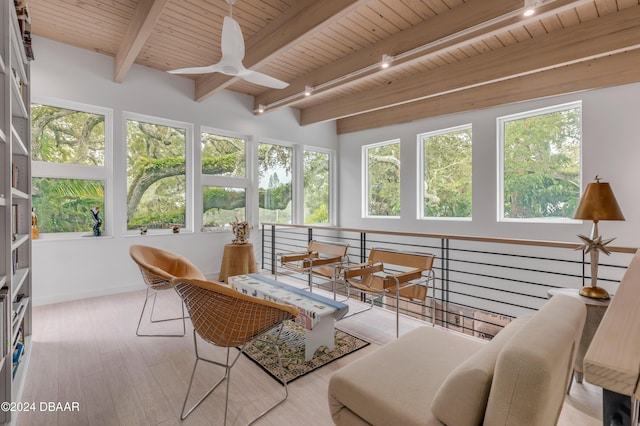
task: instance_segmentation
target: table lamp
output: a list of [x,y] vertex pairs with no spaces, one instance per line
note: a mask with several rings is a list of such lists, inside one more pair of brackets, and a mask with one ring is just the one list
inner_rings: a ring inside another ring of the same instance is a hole
[[590,254],[591,278],[591,287],[583,286],[579,293],[583,296],[598,299],[608,299],[609,295],[606,290],[597,286],[597,280],[599,253],[601,251],[607,255],[610,255],[610,251],[605,246],[616,238],[604,240],[598,232],[598,222],[601,220],[625,220],[623,215],[614,195],[609,183],[604,182],[600,182],[600,177],[596,176],[595,181],[587,185],[574,215],[574,219],[593,220],[593,225],[590,238],[583,235],[577,235],[585,243],[579,248]]

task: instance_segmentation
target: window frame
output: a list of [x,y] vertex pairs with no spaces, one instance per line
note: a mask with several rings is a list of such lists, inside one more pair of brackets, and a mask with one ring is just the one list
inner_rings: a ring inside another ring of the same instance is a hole
[[[440,221],[444,220],[453,221],[472,221],[473,217],[473,190],[472,191],[472,215],[469,217],[433,217],[424,215],[424,183],[425,179],[424,148],[424,144],[423,139],[430,137],[446,134],[468,129],[472,131],[472,150],[471,163],[473,171],[473,124],[469,123],[451,127],[417,134],[417,165],[418,177],[417,188],[418,192],[417,197],[418,202],[417,207],[417,220],[435,220]],[[473,189],[473,173],[472,173],[471,185]]]
[[[301,223],[305,225],[324,226],[334,226],[337,222],[337,210],[334,208],[337,204],[336,177],[337,175],[335,162],[335,150],[306,145],[302,145],[301,154],[300,165],[302,184],[302,190],[300,198]],[[308,151],[316,153],[327,154],[329,163],[329,194],[328,198],[329,206],[328,205],[329,217],[327,223],[306,223],[304,216],[304,162],[304,153]]]
[[[170,119],[127,111],[122,111],[122,135],[124,142],[122,152],[122,168],[124,172],[122,177],[123,193],[125,200],[128,192],[127,184],[128,174],[127,154],[128,152],[128,121],[140,121],[155,125],[185,129],[185,228],[181,229],[179,233],[194,233],[195,212],[194,201],[194,187],[195,183],[194,170],[194,124]],[[128,230],[128,221],[126,212],[127,204],[123,202],[121,208],[121,213],[123,218],[122,233],[125,235],[136,235],[140,232],[135,229]],[[159,229],[148,229],[147,235],[161,235],[169,233],[171,234],[171,230]]]
[[[114,220],[113,161],[113,132],[114,116],[113,109],[78,102],[43,96],[34,96],[31,100],[31,104],[38,104],[56,108],[65,109],[104,116],[104,162],[102,166],[94,165],[85,165],[37,161],[30,158],[32,178],[44,178],[86,180],[98,180],[104,182],[104,200],[103,221],[104,225],[103,236],[113,236],[114,230],[113,224]],[[87,235],[89,231],[49,233],[40,232],[38,240],[43,239],[68,239]]]
[[[194,168],[199,170],[199,180],[195,186],[199,188],[198,197],[195,198],[194,211],[201,213],[195,217],[197,227],[204,233],[209,232],[222,232],[231,231],[231,228],[219,227],[204,227],[204,217],[203,192],[205,187],[220,187],[241,188],[245,190],[245,221],[251,224],[253,219],[253,204],[251,200],[253,199],[252,177],[252,171],[249,167],[253,167],[252,157],[254,141],[250,135],[228,131],[207,126],[200,126],[197,135],[197,143],[194,143],[201,149],[196,149],[194,153],[195,155]],[[214,134],[225,137],[241,139],[245,141],[245,176],[241,177],[225,176],[206,174],[202,172],[202,133]]]
[[[583,113],[582,100],[577,100],[560,104],[534,109],[499,117],[496,118],[497,150],[497,204],[497,222],[526,223],[565,224],[572,224],[583,222],[577,219],[556,217],[538,218],[506,218],[504,215],[504,153],[504,123],[511,121],[569,110],[579,107],[580,113],[580,174],[578,179],[580,188],[582,188],[583,170],[583,163],[582,159],[583,147],[583,140],[582,117]],[[583,195],[581,189],[579,195]]]
[[260,144],[276,145],[286,147],[291,149],[291,179],[292,183],[291,220],[291,224],[299,224],[303,222],[299,216],[303,214],[301,210],[299,196],[302,192],[303,188],[303,169],[301,163],[301,143],[296,143],[283,141],[266,137],[257,137],[252,152],[254,161],[251,162],[255,193],[252,199],[255,203],[252,207],[257,215],[256,220],[261,224],[260,219],[259,196],[260,185],[259,168],[259,148]]
[[[367,219],[401,219],[401,213],[396,216],[374,215],[369,214],[369,172],[368,174],[369,166],[369,150],[382,147],[384,146],[397,144],[400,149],[400,160],[401,158],[401,138],[395,138],[385,141],[363,145],[361,149],[361,155],[362,175],[361,179],[362,183],[362,191],[361,210],[362,218]],[[400,198],[401,200],[402,184],[400,181]]]

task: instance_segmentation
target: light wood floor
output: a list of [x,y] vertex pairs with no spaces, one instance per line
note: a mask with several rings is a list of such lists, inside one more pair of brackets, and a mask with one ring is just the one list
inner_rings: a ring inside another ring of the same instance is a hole
[[[224,389],[218,389],[182,423],[179,416],[194,361],[192,330],[188,320],[186,337],[136,337],[135,331],[139,314],[144,298],[144,291],[134,292],[37,307],[33,311],[32,357],[21,400],[25,402],[79,402],[80,412],[48,412],[20,413],[17,425],[69,425],[222,425]],[[316,425],[332,425],[327,402],[327,387],[329,378],[334,371],[394,339],[394,317],[391,313],[375,310],[340,321],[338,327],[364,338],[373,344],[294,381],[289,387],[289,399],[258,423],[264,425],[282,426],[303,424]],[[228,424],[238,425],[244,424],[271,402],[283,388],[250,361],[242,356],[232,371],[231,390]],[[591,385],[574,383],[565,403],[559,425],[595,426],[601,424],[601,392]],[[179,314],[179,302],[174,292],[162,292],[155,314]],[[200,373],[193,388],[201,391],[218,377],[220,371],[213,366],[198,366]],[[181,330],[181,322],[153,324],[154,330]],[[401,323],[401,334],[423,323],[406,317]],[[152,326],[143,318],[145,330],[150,331]],[[220,349],[210,352],[214,356],[221,356]]]

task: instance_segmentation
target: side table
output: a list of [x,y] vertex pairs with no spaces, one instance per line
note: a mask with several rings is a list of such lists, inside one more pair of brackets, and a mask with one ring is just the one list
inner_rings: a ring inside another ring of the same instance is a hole
[[256,269],[256,261],[253,246],[250,242],[246,244],[227,244],[224,248],[219,276],[218,280],[222,282],[226,282],[229,276],[244,275],[257,272]]
[[575,361],[574,370],[576,383],[582,383],[584,370],[583,363],[584,357],[587,350],[610,302],[610,299],[595,299],[581,296],[578,289],[566,288],[549,289],[547,293],[548,298],[558,294],[567,295],[579,299],[586,305],[587,311],[587,315]]

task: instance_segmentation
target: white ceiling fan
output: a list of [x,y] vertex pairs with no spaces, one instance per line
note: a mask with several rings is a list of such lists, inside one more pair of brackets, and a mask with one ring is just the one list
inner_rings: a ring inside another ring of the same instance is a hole
[[239,25],[232,17],[232,7],[236,0],[225,0],[229,5],[230,11],[230,15],[224,17],[221,39],[221,44],[222,56],[219,62],[210,66],[185,68],[170,70],[168,72],[174,74],[203,74],[207,73],[218,72],[231,76],[239,77],[249,82],[260,85],[276,89],[282,89],[288,86],[288,83],[262,73],[245,68],[241,61],[244,59],[245,52],[243,36]]

